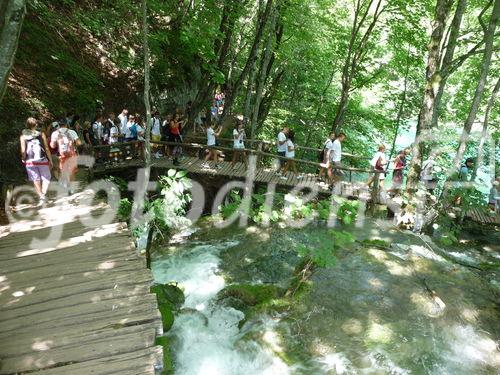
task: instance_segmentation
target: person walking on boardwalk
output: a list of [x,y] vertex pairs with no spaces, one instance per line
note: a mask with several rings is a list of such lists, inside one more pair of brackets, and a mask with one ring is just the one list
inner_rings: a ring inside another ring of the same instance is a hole
[[235,127],[233,131],[233,148],[232,165],[233,169],[237,169],[236,164],[237,160],[241,157],[242,161],[247,168],[247,161],[244,142],[246,138],[244,127],[243,120],[238,119]]
[[319,156],[320,168],[318,178],[319,182],[320,181],[324,178],[325,172],[326,174],[330,165],[331,155],[331,151],[333,147],[333,142],[335,139],[335,134],[333,131],[324,143],[322,151],[321,151]]
[[218,159],[219,151],[214,148],[217,144],[216,137],[218,137],[222,130],[222,126],[216,131],[214,130],[212,121],[210,121],[207,126],[206,132],[207,136],[207,146],[209,147],[208,152],[205,158],[205,162],[201,166],[205,168],[209,167],[208,161],[211,159],[214,160],[216,168],[220,168],[218,163]]
[[393,161],[394,162],[394,166],[392,178],[392,182],[391,191],[393,194],[397,194],[400,192],[404,177],[404,171],[406,167],[407,161],[406,159],[410,152],[409,148],[400,151]]
[[161,121],[159,111],[156,110],[153,115],[151,119],[151,140],[153,143],[152,147],[154,152],[154,157],[159,159],[162,155],[160,151],[160,150],[162,146],[154,142],[160,142],[161,140]]
[[[283,169],[284,174],[291,170],[298,176],[298,172],[297,167],[294,159],[295,157],[295,135],[293,130],[290,130],[287,134],[287,150],[285,156],[287,159]],[[287,177],[283,175],[280,178],[287,181]],[[296,178],[300,179],[304,176],[300,175]]]
[[65,121],[60,121],[59,129],[52,133],[50,144],[52,148],[57,148],[59,156],[60,180],[61,185],[68,189],[70,194],[74,193],[71,185],[74,180],[74,177],[77,170],[77,146],[81,146],[81,142],[76,132],[67,128]]
[[[378,175],[379,181],[379,185],[382,189],[385,176],[385,167],[387,164],[387,159],[385,153],[386,148],[385,145],[380,145],[377,152],[374,155],[370,162],[370,164],[374,172],[379,172]],[[375,174],[371,175],[367,183],[370,187],[374,180],[377,173],[373,173]]]
[[280,158],[278,161],[279,162],[279,166],[277,170],[278,175],[280,174],[283,167],[284,167],[286,154],[287,150],[287,137],[290,130],[288,127],[284,127],[278,134],[277,139],[277,153]]
[[39,197],[39,205],[45,204],[47,192],[50,184],[52,163],[51,154],[47,139],[45,134],[36,129],[38,124],[35,118],[31,117],[26,120],[26,129],[23,130],[20,137],[21,155],[22,162],[25,166],[29,180],[33,182],[36,191]]
[[[169,141],[180,144],[183,142],[181,134],[182,130],[183,123],[185,122],[181,121],[180,114],[173,114],[170,123],[170,133]],[[182,149],[180,145],[177,145],[172,149],[173,163],[176,166],[180,164],[179,160],[178,160],[182,152]]]
[[346,135],[343,133],[339,133],[338,135],[332,143],[330,154],[330,158],[329,165],[327,169],[328,172],[329,182],[332,185],[340,181],[344,173],[340,168],[342,167],[341,161],[342,157],[342,148],[341,143],[346,139]]
[[425,188],[430,195],[434,195],[434,190],[437,185],[437,180],[435,174],[438,168],[436,166],[435,157],[432,153],[422,164],[421,175],[420,173],[420,178]]
[[122,136],[124,136],[127,130],[128,116],[128,109],[124,108],[118,117],[120,121],[120,132]]

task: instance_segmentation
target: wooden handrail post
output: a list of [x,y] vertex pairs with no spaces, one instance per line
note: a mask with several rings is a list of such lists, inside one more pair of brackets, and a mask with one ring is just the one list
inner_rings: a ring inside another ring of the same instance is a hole
[[374,177],[372,190],[371,195],[372,202],[371,209],[372,214],[373,214],[376,202],[377,204],[379,200],[379,184],[380,174],[379,170],[374,172]]

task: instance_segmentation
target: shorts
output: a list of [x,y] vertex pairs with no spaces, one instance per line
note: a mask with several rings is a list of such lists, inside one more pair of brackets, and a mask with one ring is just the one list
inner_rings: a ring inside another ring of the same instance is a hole
[[51,179],[51,174],[49,165],[45,165],[34,165],[26,166],[26,170],[28,175],[28,179],[31,181],[40,181],[49,182]]
[[233,147],[234,149],[239,151],[244,150],[245,147],[243,143],[237,143],[239,144],[234,144]]
[[338,161],[332,161],[331,165],[332,171],[333,174],[337,176],[342,176],[344,175],[344,171],[339,169],[336,169],[336,167],[342,167],[342,164]]
[[379,180],[383,180],[385,179],[385,175],[384,170],[378,170],[374,168],[372,168],[373,172],[379,172]]
[[153,142],[157,142],[161,141],[161,135],[152,135],[152,140]]
[[[286,157],[286,151],[279,151],[277,152],[278,156],[282,157]],[[279,166],[282,167],[285,162],[285,160],[280,158],[279,160],[278,158],[279,162]]]
[[71,175],[77,171],[78,161],[78,157],[76,154],[75,156],[69,157],[59,157],[59,169],[64,173]]

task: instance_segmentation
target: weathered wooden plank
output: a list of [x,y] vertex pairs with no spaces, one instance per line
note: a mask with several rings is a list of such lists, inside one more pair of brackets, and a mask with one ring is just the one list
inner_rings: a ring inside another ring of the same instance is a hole
[[[80,294],[95,291],[100,291],[110,289],[115,289],[129,285],[134,285],[138,283],[153,283],[152,275],[138,270],[130,274],[114,275],[90,280],[83,278],[69,279],[72,281],[67,284],[62,282],[66,280],[56,280],[43,288],[34,288],[32,292],[19,297],[11,295],[5,295],[0,296],[0,306],[3,312],[28,306],[32,307],[39,303],[44,303],[49,301],[53,301],[70,296],[76,297]],[[18,289],[14,283],[14,289]]]
[[86,295],[93,292],[96,293],[107,291],[124,290],[128,290],[135,285],[148,284],[153,284],[152,276],[145,273],[139,273],[130,277],[121,277],[116,280],[93,280],[89,282],[84,282],[67,287],[63,285],[59,287],[41,291],[40,293],[34,292],[20,297],[14,296],[7,298],[2,297],[1,302],[2,316],[12,311],[25,311],[27,307],[31,310],[36,309],[39,304],[44,304],[51,303],[69,298],[76,300],[79,298],[79,295]]
[[[99,261],[105,262],[113,258],[124,260],[137,258],[137,256],[131,248],[130,244],[125,244],[117,238],[109,238],[105,241],[101,241],[98,245],[94,242],[88,242],[74,246],[71,246],[36,255],[6,260],[0,262],[0,270],[2,274],[6,274],[43,267],[50,265],[60,265],[69,264],[71,259],[72,262]],[[25,258],[25,262],[19,261]]]
[[71,364],[65,366],[39,371],[36,375],[89,375],[91,374],[98,375],[125,374],[132,369],[138,374],[154,374],[154,364],[161,362],[163,348],[156,346],[110,357],[103,358]]
[[[138,265],[139,259],[125,259],[119,258],[110,262],[102,262],[88,261],[76,262],[65,266],[61,265],[57,267],[53,265],[49,265],[42,267],[13,273],[15,277],[16,288],[30,288],[35,282],[38,288],[43,287],[45,282],[54,278],[54,273],[57,272],[57,278],[70,278],[80,275],[90,279],[97,278],[112,269],[114,273],[131,272],[140,269]],[[0,282],[0,289],[2,289],[2,285],[10,285],[11,280],[6,273],[4,281]],[[0,291],[0,295],[4,294]]]
[[[11,338],[6,342],[0,343],[0,350],[3,359],[25,355],[34,354],[50,350],[51,352],[56,349],[70,349],[74,347],[98,341],[104,341],[113,342],[114,338],[122,335],[145,331],[153,329],[157,332],[161,329],[161,318],[151,312],[142,313],[132,324],[122,324],[118,321],[108,320],[102,323],[98,322],[93,324],[78,325],[60,330],[53,330],[50,332],[39,332],[35,326],[34,336],[16,335]],[[152,347],[154,340],[147,345]]]
[[148,281],[130,285],[120,285],[119,287],[112,289],[106,289],[81,293],[77,296],[69,296],[49,301],[42,302],[35,305],[18,309],[2,310],[2,313],[0,317],[0,322],[17,317],[28,316],[45,312],[56,311],[63,308],[85,304],[101,303],[102,300],[115,299],[123,297],[132,297],[149,293],[151,283]]
[[[152,346],[156,335],[156,330],[152,327],[146,331],[141,326],[138,332],[136,327],[128,327],[117,331],[113,339],[106,338],[101,340],[97,340],[68,348],[57,348],[45,352],[33,353],[12,357],[3,358],[0,374],[9,374],[40,369],[62,365],[69,363],[87,361],[100,358],[111,357],[115,355],[134,352],[138,350],[142,350]],[[136,328],[130,334],[130,328]]]
[[93,315],[99,316],[103,314],[110,314],[108,315],[120,314],[124,311],[157,306],[156,299],[154,295],[149,294],[149,287],[134,295],[119,295],[114,298],[105,299],[93,302],[79,303],[72,304],[68,306],[64,306],[54,309],[47,309],[36,314],[18,315],[11,316],[10,319],[0,320],[0,333],[8,335],[11,331],[21,330],[25,327],[30,327],[34,325],[41,328],[55,328],[70,325],[76,320],[92,320]]

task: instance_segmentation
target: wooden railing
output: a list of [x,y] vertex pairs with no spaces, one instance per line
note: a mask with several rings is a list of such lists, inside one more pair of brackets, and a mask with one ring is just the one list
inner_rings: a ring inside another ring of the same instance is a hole
[[[93,146],[92,151],[98,165],[114,164],[130,160],[144,160],[143,141],[136,141],[132,142],[118,143],[111,145]],[[161,148],[167,148],[182,147],[184,155],[188,154],[202,158],[204,157],[207,150],[212,149],[231,154],[235,151],[232,145],[233,140],[229,139],[217,139],[222,142],[231,141],[231,147],[221,146],[222,145],[210,146],[201,143],[187,142],[187,140],[201,137],[187,137],[186,142],[180,143],[165,141],[151,142],[152,147]],[[256,149],[252,148],[239,149],[238,151],[244,151],[249,155],[253,155],[257,157],[257,168],[271,165],[274,160],[287,160],[289,159],[264,150],[265,141],[255,141],[247,140],[246,143],[252,143],[257,145]],[[380,172],[369,169],[344,166],[334,166],[333,169],[343,171],[349,178],[343,180],[353,181],[353,173],[361,173],[369,176],[374,174],[373,188],[371,190],[372,199],[374,202],[379,200],[379,178]],[[309,160],[301,159],[294,159],[300,171],[316,173],[322,167],[321,163]],[[200,156],[200,151],[205,152]],[[313,147],[308,149],[315,150]]]

